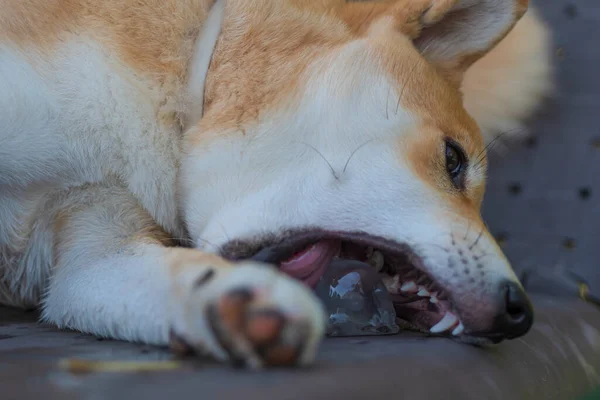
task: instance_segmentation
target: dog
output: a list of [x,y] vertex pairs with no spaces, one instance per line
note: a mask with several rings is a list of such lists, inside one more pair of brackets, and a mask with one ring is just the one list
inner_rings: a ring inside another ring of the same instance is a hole
[[194,352],[250,368],[309,365],[316,359],[328,317],[312,290],[327,265],[336,257],[374,263],[395,302],[399,320],[408,328],[471,343],[490,344],[525,335],[532,325],[533,309],[520,282],[480,216],[486,176],[486,146],[501,132],[518,130],[551,88],[549,32],[526,0],[398,0],[374,1],[307,0],[0,0],[0,304],[41,310],[42,320],[58,327],[121,340],[168,346],[179,352]]

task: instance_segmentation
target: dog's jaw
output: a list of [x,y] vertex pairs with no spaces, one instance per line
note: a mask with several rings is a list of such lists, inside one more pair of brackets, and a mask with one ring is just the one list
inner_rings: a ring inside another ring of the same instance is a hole
[[352,260],[363,264],[369,264],[380,276],[392,297],[399,320],[405,328],[433,334],[448,335],[461,340],[481,343],[498,340],[489,334],[490,316],[494,316],[498,305],[495,291],[507,278],[501,276],[485,278],[487,273],[503,266],[495,264],[495,260],[486,263],[483,252],[488,250],[485,242],[489,241],[481,229],[477,235],[468,231],[461,234],[454,232],[444,239],[431,239],[431,245],[425,246],[412,242],[403,243],[363,232],[328,231],[314,228],[297,229],[261,236],[256,235],[243,239],[229,241],[220,247],[219,253],[228,259],[236,261],[249,259],[278,266],[280,270],[314,288],[319,279],[332,262],[337,264]]

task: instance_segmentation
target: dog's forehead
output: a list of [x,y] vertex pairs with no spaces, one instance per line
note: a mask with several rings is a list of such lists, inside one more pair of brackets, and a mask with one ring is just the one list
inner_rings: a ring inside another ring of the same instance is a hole
[[398,97],[398,105],[421,121],[426,126],[437,129],[447,137],[453,139],[464,147],[468,154],[479,151],[484,145],[480,130],[475,122],[464,109],[462,96],[459,88],[450,81],[446,79],[440,70],[426,60],[417,50],[409,39],[401,35],[387,35],[371,36],[369,42],[370,51],[374,54],[373,59],[381,65],[381,70],[389,80]]
[[309,68],[306,75],[307,85],[305,96],[312,100],[315,91],[327,93],[330,98],[329,108],[344,107],[344,103],[352,102],[357,108],[355,112],[370,112],[379,116],[379,120],[392,120],[399,115],[407,117],[421,129],[421,136],[432,135],[436,137],[442,135],[460,144],[468,155],[480,153],[484,146],[483,138],[477,124],[465,111],[460,89],[444,77],[436,67],[426,61],[417,50],[409,39],[401,35],[371,36],[346,43],[331,50],[313,63],[313,68]]
[[[410,40],[401,34],[386,29],[357,37],[328,31],[309,43],[295,35],[273,37],[265,26],[263,36],[270,38],[268,52],[261,51],[257,46],[243,47],[239,52],[222,50],[226,40],[219,42],[212,62],[211,73],[225,79],[209,81],[206,92],[206,104],[209,111],[192,137],[194,145],[202,145],[215,136],[198,132],[241,131],[248,140],[261,133],[279,131],[278,140],[304,140],[320,147],[323,139],[340,150],[350,143],[352,147],[367,140],[369,134],[380,139],[394,140],[410,153],[424,155],[409,164],[423,180],[430,180],[431,172],[428,162],[438,151],[445,137],[451,138],[462,146],[469,157],[477,157],[483,148],[483,140],[475,123],[464,110],[459,89],[446,80],[442,74],[421,55]],[[471,180],[475,186],[483,181],[483,176],[478,176]],[[399,159],[408,160],[407,152],[398,154]],[[281,50],[290,48],[291,42],[295,51]],[[279,62],[273,64],[274,55]]]
[[[460,90],[435,67],[426,61],[407,38],[399,35],[395,37],[370,37],[346,44],[321,61],[322,68],[310,71],[313,84],[309,88],[305,97],[313,101],[315,93],[327,93],[329,108],[335,112],[347,114],[341,124],[346,125],[346,135],[361,135],[366,120],[370,126],[371,133],[382,138],[391,138],[395,144],[398,163],[406,166],[423,182],[438,194],[442,202],[469,219],[477,219],[484,190],[486,162],[483,137],[476,123],[465,111]],[[460,145],[471,162],[464,196],[457,196],[449,185],[444,160],[444,151],[447,138]],[[339,140],[349,140],[343,135],[338,135]]]

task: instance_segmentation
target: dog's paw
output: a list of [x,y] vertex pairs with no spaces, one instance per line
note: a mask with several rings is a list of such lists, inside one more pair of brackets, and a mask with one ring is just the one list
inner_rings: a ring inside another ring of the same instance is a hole
[[[284,366],[305,365],[313,361],[318,345],[324,336],[326,318],[321,304],[312,292],[301,283],[286,276],[269,266],[247,262],[229,267],[199,267],[191,285],[179,286],[174,312],[176,317],[170,333],[170,344],[172,349],[180,353],[193,352],[211,355],[219,360],[253,368],[273,366]],[[189,268],[185,274],[189,279],[192,275]]]

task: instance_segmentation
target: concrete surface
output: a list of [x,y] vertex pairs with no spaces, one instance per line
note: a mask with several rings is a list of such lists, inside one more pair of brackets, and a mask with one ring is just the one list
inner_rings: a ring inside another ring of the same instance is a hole
[[490,349],[482,349],[439,338],[426,338],[412,334],[402,334],[393,336],[327,339],[322,347],[318,364],[307,370],[284,370],[255,373],[217,365],[207,360],[184,360],[179,369],[153,372],[112,372],[74,373],[61,367],[60,361],[65,359],[88,360],[144,361],[169,360],[173,357],[164,349],[99,339],[74,332],[61,332],[51,327],[36,323],[36,314],[0,308],[0,400],[57,399],[83,399],[87,400],[144,398],[149,400],[170,398],[227,399],[362,399],[371,398],[452,399],[516,399],[573,400],[600,384],[600,309],[578,300],[540,298],[535,299],[537,318],[531,333],[526,338],[503,343]]

